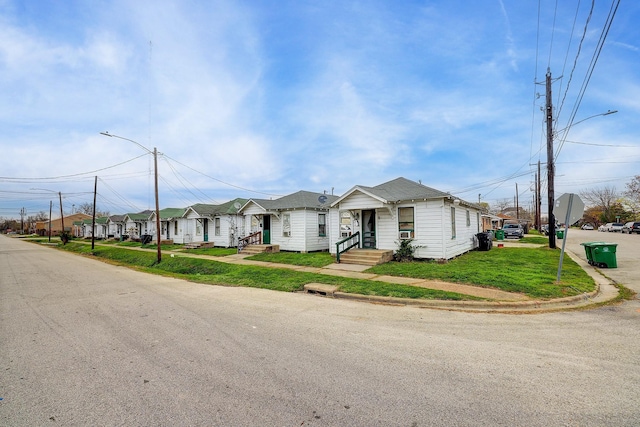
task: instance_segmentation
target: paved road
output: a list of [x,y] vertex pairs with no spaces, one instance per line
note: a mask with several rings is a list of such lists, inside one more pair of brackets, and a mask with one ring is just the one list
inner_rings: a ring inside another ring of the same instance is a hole
[[0,426],[61,426],[112,425],[173,426],[177,425],[264,426],[636,426],[640,424],[640,304],[636,301],[591,311],[530,315],[474,314],[379,305],[254,289],[208,286],[145,274],[0,236],[0,399]]

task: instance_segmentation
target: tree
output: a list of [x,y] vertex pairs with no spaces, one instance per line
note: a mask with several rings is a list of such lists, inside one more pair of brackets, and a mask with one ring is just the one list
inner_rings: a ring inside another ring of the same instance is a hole
[[[77,212],[92,216],[93,214],[93,204],[91,203],[86,202],[81,204],[77,207]],[[103,212],[96,208],[96,217],[102,217],[109,216],[109,211],[105,211]]]
[[512,201],[508,198],[504,198],[506,199],[500,199],[496,201],[490,212],[494,214],[497,214],[502,212],[507,208],[511,206],[512,206]]
[[602,212],[600,218],[602,222],[615,222],[616,218],[616,214],[613,210],[614,205],[618,202],[619,197],[614,187],[610,186],[604,186],[606,187],[590,189],[580,192],[581,197],[587,206],[600,208]]
[[636,175],[631,181],[626,184],[626,190],[622,193],[625,198],[624,202],[628,207],[633,214],[634,220],[638,219],[638,215],[640,212],[640,175]]

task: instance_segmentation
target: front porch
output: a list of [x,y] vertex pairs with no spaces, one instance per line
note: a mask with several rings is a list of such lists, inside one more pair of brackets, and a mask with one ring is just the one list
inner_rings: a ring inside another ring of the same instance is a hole
[[267,253],[280,252],[280,246],[271,244],[250,244],[243,247],[240,253],[247,255],[252,255],[260,253]]

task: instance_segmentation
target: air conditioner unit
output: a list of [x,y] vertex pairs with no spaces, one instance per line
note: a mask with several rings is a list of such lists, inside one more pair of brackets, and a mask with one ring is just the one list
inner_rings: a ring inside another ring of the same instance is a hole
[[409,231],[400,231],[399,236],[400,239],[410,239],[411,237],[411,232]]

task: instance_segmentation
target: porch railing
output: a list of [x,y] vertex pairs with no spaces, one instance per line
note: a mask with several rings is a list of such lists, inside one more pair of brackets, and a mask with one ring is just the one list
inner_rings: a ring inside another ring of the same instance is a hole
[[239,252],[245,247],[248,245],[253,244],[260,244],[262,240],[262,233],[263,232],[259,231],[242,238],[239,238],[238,243],[238,252]]
[[340,264],[340,254],[343,253],[356,246],[360,247],[360,232],[356,232],[350,236],[345,238],[341,240],[336,243],[336,262]]

